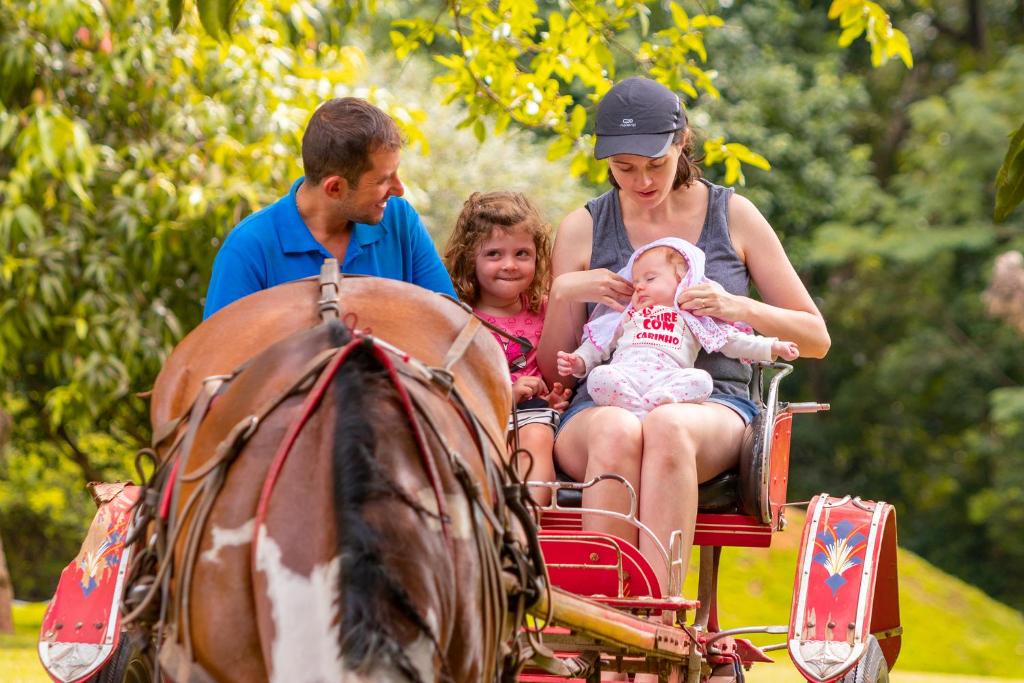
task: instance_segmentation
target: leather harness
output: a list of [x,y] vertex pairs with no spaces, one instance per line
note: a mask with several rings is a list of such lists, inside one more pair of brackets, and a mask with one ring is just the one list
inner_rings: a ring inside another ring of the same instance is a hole
[[[161,667],[177,683],[212,683],[212,677],[195,661],[189,621],[192,576],[206,522],[232,462],[268,415],[291,396],[306,395],[298,417],[290,426],[270,465],[259,499],[251,551],[255,559],[259,533],[275,483],[298,435],[320,402],[333,377],[357,347],[369,351],[385,371],[397,394],[435,497],[446,545],[453,552],[449,515],[437,465],[426,435],[432,435],[470,504],[473,536],[482,579],[485,681],[513,680],[531,650],[528,643],[513,640],[514,630],[524,623],[526,611],[548,584],[526,492],[510,463],[500,468],[497,463],[506,461],[505,444],[496,443],[467,405],[455,385],[453,371],[483,326],[529,347],[528,341],[511,335],[472,315],[453,341],[440,367],[430,367],[384,341],[352,329],[349,342],[314,355],[291,384],[234,426],[216,448],[215,456],[193,471],[187,468],[197,432],[214,399],[241,371],[205,379],[200,393],[185,414],[155,429],[152,447],[139,452],[137,468],[145,457],[157,464],[137,507],[130,543],[141,541],[151,523],[155,530],[131,567],[122,623],[152,628],[160,666],[155,668],[158,681]],[[492,500],[487,500],[463,456],[451,448],[428,408],[404,385],[407,379],[446,399],[466,425],[483,465]],[[336,260],[327,258],[321,273],[319,309],[323,324],[342,318],[340,276]],[[175,549],[183,536],[182,576],[177,577],[173,605],[170,592]],[[523,547],[511,531],[514,519],[526,529],[527,547]],[[173,436],[168,456],[161,462],[156,450]],[[183,504],[179,499],[182,483],[196,484]],[[154,601],[159,597],[159,615],[153,624]],[[497,457],[486,455],[491,448]]]

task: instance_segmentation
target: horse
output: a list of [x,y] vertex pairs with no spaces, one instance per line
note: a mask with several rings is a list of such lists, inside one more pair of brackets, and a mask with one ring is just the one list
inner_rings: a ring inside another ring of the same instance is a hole
[[133,563],[124,619],[158,655],[160,668],[176,683],[220,681],[507,681],[519,665],[514,638],[542,571],[521,487],[507,465],[505,430],[512,401],[504,353],[478,320],[460,305],[407,283],[371,278],[339,278],[328,268],[320,279],[288,283],[235,302],[195,329],[171,352],[153,388],[151,410],[157,466],[136,521],[146,548]]

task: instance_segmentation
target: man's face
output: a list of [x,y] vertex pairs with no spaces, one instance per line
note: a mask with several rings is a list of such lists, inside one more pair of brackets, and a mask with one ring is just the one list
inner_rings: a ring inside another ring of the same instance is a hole
[[378,150],[369,154],[371,167],[362,174],[354,186],[350,185],[348,191],[341,197],[341,213],[349,222],[373,225],[380,223],[383,217],[387,201],[391,196],[403,196],[404,188],[398,174],[400,158],[400,150]]

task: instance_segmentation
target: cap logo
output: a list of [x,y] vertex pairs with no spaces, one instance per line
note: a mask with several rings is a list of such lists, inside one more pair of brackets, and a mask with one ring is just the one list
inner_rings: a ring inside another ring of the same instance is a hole
[[633,118],[623,118],[620,127],[636,127],[636,125]]

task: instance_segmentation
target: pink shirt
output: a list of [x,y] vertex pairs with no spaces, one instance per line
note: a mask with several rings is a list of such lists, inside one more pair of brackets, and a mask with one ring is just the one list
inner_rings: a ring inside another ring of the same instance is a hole
[[[546,298],[542,303],[539,311],[535,313],[530,311],[524,303],[523,310],[514,316],[493,316],[474,309],[474,311],[479,317],[511,334],[525,338],[534,346],[526,356],[526,365],[522,370],[511,372],[511,378],[514,383],[520,376],[537,376],[541,375],[536,359],[537,347],[541,335],[547,303]],[[504,350],[507,360],[511,364],[522,355],[522,351],[517,343],[495,333],[492,333]]]

